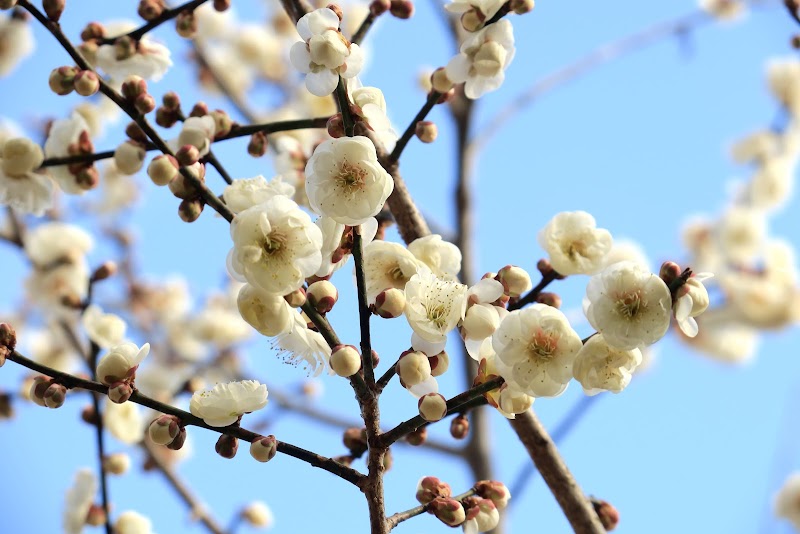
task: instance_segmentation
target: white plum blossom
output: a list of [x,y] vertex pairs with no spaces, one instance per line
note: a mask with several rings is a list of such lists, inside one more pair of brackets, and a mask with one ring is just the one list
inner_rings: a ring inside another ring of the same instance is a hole
[[252,412],[263,408],[267,403],[268,392],[267,386],[253,380],[242,381],[218,384],[211,390],[199,391],[193,394],[190,403],[190,410],[192,414],[203,419],[207,425],[217,427],[223,427],[235,423],[243,414]]
[[150,519],[134,511],[125,511],[120,514],[114,524],[114,534],[153,534],[152,523]]
[[458,246],[443,240],[441,236],[436,234],[426,236],[417,238],[408,245],[408,249],[416,258],[427,266],[438,278],[448,280],[455,280],[461,269],[462,256]]
[[404,313],[409,324],[416,334],[428,341],[434,343],[445,341],[447,333],[456,327],[459,322],[465,317],[468,287],[455,281],[441,280],[428,270],[424,269],[411,277],[405,287],[406,297],[406,304]]
[[504,81],[504,72],[511,62],[515,53],[513,32],[511,23],[507,19],[503,19],[470,35],[461,46],[459,54],[451,59],[445,67],[448,78],[455,83],[465,82],[465,93],[468,98],[475,99],[486,93],[498,89]]
[[119,404],[107,399],[103,412],[103,419],[105,427],[116,439],[123,443],[131,445],[139,443],[144,438],[145,423],[140,406],[132,402],[126,402]]
[[800,472],[794,472],[785,481],[782,486],[773,498],[773,506],[775,515],[790,522],[796,530],[800,530]]
[[236,179],[224,189],[223,196],[229,209],[235,213],[239,213],[251,207],[266,202],[276,195],[281,195],[291,199],[295,193],[295,188],[291,184],[284,182],[282,176],[277,176],[268,182],[262,175],[247,179]]
[[581,383],[587,395],[594,395],[602,391],[621,392],[630,382],[633,373],[642,362],[642,352],[637,348],[626,350],[619,349],[609,346],[600,333],[590,337],[579,351],[573,365],[574,378]]
[[[71,155],[70,146],[76,145],[82,135],[89,136],[89,127],[84,118],[78,112],[73,112],[69,118],[55,120],[50,127],[44,146],[44,154],[46,158],[65,157]],[[85,189],[79,186],[74,175],[69,170],[67,164],[48,167],[49,174],[66,194],[77,195],[85,193]]]
[[98,305],[90,305],[84,311],[81,320],[82,325],[90,339],[100,347],[105,349],[109,349],[123,342],[127,326],[124,320],[120,317],[110,313],[106,314]]
[[42,216],[46,210],[52,207],[53,201],[53,182],[46,174],[34,172],[41,166],[44,157],[42,150],[39,146],[26,138],[13,138],[0,143],[0,205],[4,205],[14,208],[22,213],[30,213],[37,216]]
[[635,263],[624,261],[612,265],[589,280],[584,301],[584,312],[591,326],[601,333],[608,344],[619,349],[627,350],[652,344],[664,336],[670,326],[671,295],[667,286],[661,278]]
[[234,300],[226,295],[218,295],[210,298],[205,307],[191,319],[191,333],[195,338],[204,343],[210,343],[221,349],[227,348],[245,340],[250,336],[252,332],[238,311]]
[[293,325],[293,311],[284,297],[280,295],[264,292],[253,286],[246,284],[240,288],[237,301],[239,312],[244,320],[263,335],[268,336],[275,336],[288,331]]
[[357,82],[357,78],[352,80],[348,87],[350,88],[350,96],[353,103],[361,109],[361,115],[365,120],[371,130],[373,131],[385,150],[391,151],[397,142],[398,136],[392,125],[387,113],[387,108],[384,96],[381,90],[375,87],[364,87],[352,88]]
[[55,318],[63,319],[74,315],[74,308],[66,305],[65,301],[79,302],[85,299],[88,291],[90,271],[86,258],[80,257],[48,266],[33,269],[24,283],[28,298],[43,310],[47,315],[51,315]]
[[373,303],[378,294],[389,288],[405,289],[407,282],[419,271],[425,267],[411,252],[400,244],[381,240],[377,240],[364,247],[364,268],[367,290],[368,302]]
[[538,303],[524,309],[512,311],[502,321],[492,337],[492,344],[499,361],[508,367],[508,372],[503,375],[506,380],[523,392],[534,397],[555,396],[563,392],[572,376],[573,362],[582,345],[580,337],[571,327],[565,315],[558,309]]
[[[346,260],[345,254],[340,258],[334,258],[334,256],[341,247],[345,229],[345,225],[337,222],[331,218],[326,216],[321,216],[315,222],[322,232],[323,242],[321,249],[322,261],[319,269],[315,275],[319,277],[326,277],[342,266]],[[377,229],[377,220],[376,222],[376,231]]]
[[378,214],[394,188],[393,179],[383,168],[378,161],[375,146],[368,138],[360,136],[326,140],[320,144],[314,151],[305,168],[306,180],[306,192],[310,205],[317,213],[330,217],[338,223],[354,226],[361,224]]
[[25,243],[25,250],[29,259],[38,266],[45,267],[56,262],[81,259],[92,249],[94,242],[91,236],[85,231],[79,227],[71,224],[59,222],[49,222],[38,226],[27,233]]
[[278,195],[266,202],[247,209],[236,215],[230,228],[233,245],[229,255],[229,273],[241,281],[245,281],[267,292],[285,295],[299,288],[305,279],[315,273],[320,268],[322,239],[321,231],[295,203],[284,196]]
[[[134,50],[130,53],[121,54],[115,44],[101,44],[96,52],[95,65],[104,71],[114,82],[121,82],[130,75],[135,75],[147,80],[157,81],[161,79],[172,65],[169,49],[165,46],[155,42],[147,36],[143,36],[136,45]],[[125,22],[106,24],[106,32],[112,36],[118,36],[123,35],[137,27],[136,23]]]
[[583,211],[557,213],[539,233],[538,238],[540,244],[547,252],[553,267],[560,275],[589,274],[594,274],[602,267],[605,256],[611,249],[613,240],[610,233],[604,229],[596,228],[596,223],[594,217],[588,213]]
[[149,354],[150,348],[149,343],[145,343],[140,349],[136,344],[129,342],[125,342],[111,348],[108,353],[101,358],[98,364],[96,373],[98,380],[107,385],[111,385],[117,382],[129,380],[132,377],[141,361]]
[[20,62],[31,55],[35,48],[35,44],[33,32],[27,20],[23,17],[12,14],[9,15],[5,14],[0,15],[0,77],[5,76],[13,71]]
[[686,292],[676,300],[674,307],[674,315],[680,329],[687,337],[695,337],[698,332],[698,326],[695,318],[706,310],[709,304],[709,298],[708,293],[702,282],[707,279],[714,276],[710,273],[698,273],[688,279],[684,287],[680,290],[679,294]]
[[335,12],[328,8],[321,8],[305,15],[297,22],[297,30],[303,40],[295,43],[290,50],[290,60],[295,68],[306,75],[305,83],[308,91],[317,96],[327,96],[335,90],[340,76],[344,78],[352,78],[358,75],[364,62],[363,52],[357,44],[349,42],[339,31],[339,19]]
[[62,526],[65,534],[80,534],[83,532],[89,510],[94,501],[96,493],[98,489],[98,482],[92,470],[86,468],[82,468],[76,473],[74,483],[66,492]]
[[114,216],[121,211],[134,205],[138,199],[140,192],[140,186],[136,180],[120,171],[112,157],[104,163],[101,170],[100,189],[101,195],[91,206],[94,211],[100,214]]
[[281,333],[275,338],[273,346],[279,350],[286,358],[288,362],[297,364],[302,363],[313,376],[318,376],[328,367],[331,354],[331,348],[320,333],[308,328],[306,321],[300,313],[293,313],[292,326],[289,330]]

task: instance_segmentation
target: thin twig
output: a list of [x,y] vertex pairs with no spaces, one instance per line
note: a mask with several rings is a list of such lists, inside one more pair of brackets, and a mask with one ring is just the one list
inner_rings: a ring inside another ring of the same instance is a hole
[[[426,512],[428,507],[427,505],[420,505],[403,512],[396,513],[386,519],[387,524],[390,530],[402,522]],[[455,500],[460,501],[468,497],[475,495],[476,492],[474,488],[452,498]]]
[[367,298],[366,283],[364,270],[363,247],[363,241],[360,226],[353,227],[353,248],[352,250],[355,266],[359,311],[358,309],[361,338],[361,344],[362,364],[365,381],[370,388],[375,390],[375,384],[374,367],[370,331],[370,319],[372,314],[370,311]]
[[335,94],[336,102],[342,117],[344,131],[346,136],[351,137],[354,135],[354,128],[355,124],[353,114],[351,113],[350,104],[344,80],[340,75]]
[[233,183],[233,179],[221,163],[216,157],[212,151],[209,151],[204,158],[205,161],[217,170],[217,171],[223,179],[229,185]]
[[560,276],[556,271],[551,270],[541,278],[540,282],[530,291],[525,295],[516,301],[509,303],[508,310],[513,311],[521,308],[535,301],[546,287]]
[[[140,40],[144,35],[166,22],[177,17],[182,11],[192,11],[209,0],[191,0],[181,5],[171,9],[165,9],[162,14],[138,28],[129,32],[125,35],[136,41]],[[113,44],[115,40],[122,36],[114,36],[116,37],[102,39],[100,44]]]
[[425,103],[420,110],[412,120],[396,144],[387,161],[390,163],[396,163],[399,159],[406,146],[415,133],[416,129],[417,123],[423,120],[437,103],[442,95],[432,90]]
[[372,26],[377,17],[370,11],[366,16],[364,20],[361,24],[357,30],[353,35],[350,41],[355,44],[360,44],[363,40],[369,30]]

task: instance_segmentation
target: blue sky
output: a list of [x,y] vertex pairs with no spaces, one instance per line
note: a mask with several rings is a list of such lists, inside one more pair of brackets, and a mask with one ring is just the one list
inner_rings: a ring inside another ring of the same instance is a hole
[[[770,123],[777,110],[764,81],[765,59],[791,54],[788,41],[797,27],[778,6],[758,10],[737,23],[708,25],[682,39],[671,38],[591,72],[519,112],[482,152],[476,174],[478,273],[515,263],[533,271],[541,253],[535,234],[557,211],[586,209],[615,236],[636,239],[655,263],[683,257],[678,229],[687,216],[700,212],[715,214],[724,206],[729,181],[748,172],[732,163],[725,152],[735,138]],[[583,490],[612,502],[621,511],[620,533],[715,532],[736,534],[789,532],[767,512],[771,495],[800,461],[796,413],[800,397],[797,329],[764,335],[757,358],[744,367],[730,367],[707,359],[669,337],[658,345],[656,363],[622,394],[601,396],[560,448]],[[282,455],[267,465],[255,464],[244,448],[234,460],[223,460],[212,452],[217,435],[190,428],[194,454],[179,469],[224,524],[247,501],[261,498],[276,511],[276,532],[365,531],[366,507],[357,489]],[[22,405],[16,419],[0,424],[0,455],[4,476],[0,498],[8,532],[58,532],[64,492],[78,467],[95,465],[93,431],[77,421],[85,398],[53,411]],[[476,132],[512,98],[536,80],[607,41],[695,9],[692,0],[661,2],[567,0],[538,4],[532,14],[512,18],[518,50],[502,88],[479,101]],[[153,278],[180,272],[199,296],[207,293],[221,281],[229,242],[227,224],[206,212],[196,224],[184,225],[175,217],[176,199],[140,178],[143,200],[127,222],[137,228],[142,269]],[[454,50],[431,2],[420,2],[412,20],[382,19],[364,45],[371,58],[362,82],[382,88],[395,126],[403,129],[425,100],[416,83],[421,66],[443,66]],[[440,138],[431,146],[412,141],[402,158],[402,171],[423,212],[444,229],[453,229],[454,136],[446,110],[435,108],[429,118],[440,126]],[[47,75],[68,59],[49,35],[36,26],[37,54],[0,82],[0,113],[24,124],[45,117],[61,117],[78,96],[58,97],[47,90]],[[132,508],[151,517],[158,533],[203,531],[187,522],[188,512],[156,474],[132,473],[110,481],[115,513]],[[387,480],[387,512],[413,507],[415,482],[423,475],[439,475],[459,492],[472,484],[460,462],[422,449],[397,448]],[[534,480],[510,512],[510,532],[569,532],[567,523],[541,479]],[[277,418],[271,405],[263,415],[247,416],[244,426],[267,416],[277,437],[331,456],[344,453],[338,432],[289,415]],[[253,376],[290,390],[306,376],[276,359],[263,338],[249,347],[248,370]],[[69,2],[62,24],[73,39],[87,21],[135,18],[135,3]],[[527,460],[502,416],[493,413],[491,423],[498,479],[510,483]],[[245,156],[245,142],[227,142],[214,150],[235,177],[271,176],[270,161]],[[150,89],[157,96],[176,89],[186,103],[202,98],[213,107],[231,108],[223,100],[196,93],[188,68],[179,65]],[[22,263],[15,251],[3,245],[0,271],[7,282],[0,294],[0,310],[18,304]],[[346,272],[338,276],[342,297],[331,319],[343,339],[356,340],[354,295]],[[375,320],[375,339],[385,367],[407,343],[408,327]],[[320,406],[356,417],[358,412],[347,381],[326,377]],[[387,426],[416,414],[416,402],[394,382],[381,402]],[[583,393],[573,384],[561,398],[537,400],[535,409],[547,427],[555,426]],[[771,233],[800,245],[800,212],[795,199],[771,223]],[[587,279],[577,276],[553,287],[563,296],[565,309],[578,308]],[[428,515],[398,526],[399,534],[429,533],[446,528]],[[155,34],[169,44],[177,64],[189,51],[165,26]],[[15,390],[22,372],[11,363],[0,371],[0,388]],[[455,365],[440,384],[448,397],[459,392],[461,373]],[[260,19],[262,2],[234,2],[240,15]],[[115,132],[95,142],[97,149],[112,148],[120,138]],[[257,107],[268,108],[269,94],[257,93]],[[220,191],[222,183],[212,171],[207,181]],[[432,433],[450,441],[444,424]],[[107,259],[96,252],[92,264]]]

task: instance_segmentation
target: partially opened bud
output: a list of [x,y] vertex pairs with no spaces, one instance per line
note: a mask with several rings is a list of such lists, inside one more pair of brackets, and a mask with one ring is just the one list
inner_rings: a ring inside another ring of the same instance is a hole
[[153,159],[148,166],[147,171],[148,175],[153,183],[158,186],[166,186],[174,178],[179,174],[177,161],[173,156],[161,154]]
[[478,532],[488,532],[494,529],[498,525],[500,517],[496,506],[491,500],[473,496],[467,498],[462,501],[466,509],[466,519],[475,521]]
[[77,93],[82,96],[92,96],[99,90],[100,86],[99,78],[96,73],[90,70],[82,70],[74,77],[74,88]]
[[250,448],[250,453],[253,458],[260,462],[268,462],[277,454],[277,439],[272,435],[266,437],[262,437],[253,441]]
[[125,382],[118,382],[109,386],[108,395],[109,399],[116,404],[121,404],[128,401],[133,392],[132,386]]
[[180,421],[177,417],[168,415],[161,415],[151,423],[148,430],[151,440],[155,443],[161,445],[167,445],[173,441],[178,435],[180,431]]
[[444,350],[438,354],[434,356],[428,357],[431,368],[431,376],[438,377],[445,373],[449,367],[449,356]]
[[238,438],[223,433],[218,440],[215,446],[215,451],[224,458],[230,459],[234,458],[238,450]]
[[499,270],[496,279],[502,283],[506,294],[512,297],[518,297],[532,289],[532,283],[529,275],[524,269],[512,265],[508,265]]
[[416,493],[416,498],[422,505],[427,504],[436,498],[448,498],[452,494],[450,485],[433,476],[422,477],[418,483]]
[[409,350],[403,353],[397,363],[397,373],[400,378],[406,387],[412,387],[428,379],[431,375],[431,366],[427,356],[423,352]]
[[438,497],[428,504],[428,511],[437,517],[441,521],[447,525],[453,527],[460,525],[465,521],[466,517],[465,511],[461,503],[455,499]]
[[446,400],[440,393],[429,393],[419,398],[418,404],[419,413],[427,422],[433,422],[441,420],[447,414],[447,407]]
[[511,497],[508,489],[502,482],[484,480],[476,483],[474,487],[477,495],[492,501],[498,509],[504,509],[507,505],[508,501]]
[[374,309],[374,313],[383,318],[395,318],[403,315],[406,303],[405,294],[403,290],[395,288],[389,288],[378,294],[375,300]]
[[136,173],[142,168],[146,153],[145,147],[141,144],[131,140],[129,140],[119,145],[114,154],[114,159],[117,167],[120,172],[127,175],[132,175]]
[[350,345],[339,345],[332,350],[330,361],[330,366],[336,374],[342,377],[349,377],[357,373],[361,367],[362,363],[360,354],[354,346]]
[[334,285],[328,280],[320,280],[311,284],[306,291],[306,297],[319,313],[324,314],[330,311],[338,300],[338,291]]

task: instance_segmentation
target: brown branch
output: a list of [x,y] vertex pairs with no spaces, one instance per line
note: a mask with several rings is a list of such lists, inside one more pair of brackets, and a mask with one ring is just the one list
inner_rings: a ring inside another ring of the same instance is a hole
[[366,16],[364,20],[361,24],[357,30],[350,39],[351,43],[357,44],[361,43],[377,18],[377,16],[370,11]]
[[[144,35],[166,22],[177,17],[182,11],[193,11],[208,0],[191,0],[181,5],[171,9],[165,9],[161,15],[125,35],[136,41],[140,40]],[[114,36],[116,37],[107,38],[100,40],[100,44],[113,44],[117,38],[123,36]]]
[[386,160],[390,163],[396,163],[410,140],[415,134],[417,123],[423,120],[437,103],[442,95],[432,90],[425,103],[420,110],[412,120],[396,144],[393,150]]
[[515,419],[509,420],[512,427],[516,432],[532,460],[555,497],[576,534],[602,534],[606,532],[601,523],[591,503],[584,494],[567,467],[559,453],[556,446],[531,409],[530,411],[516,415]]
[[540,282],[530,291],[525,295],[516,301],[509,303],[508,310],[513,311],[519,309],[535,301],[544,289],[554,280],[558,279],[559,275],[555,270],[551,270],[541,278]]
[[375,392],[375,380],[370,331],[370,319],[372,314],[369,308],[366,289],[363,255],[363,242],[361,234],[361,230],[358,226],[353,228],[353,247],[352,251],[355,265],[355,271],[356,277],[359,309],[358,310],[361,338],[360,349],[361,347],[363,373],[365,381],[372,391]]

